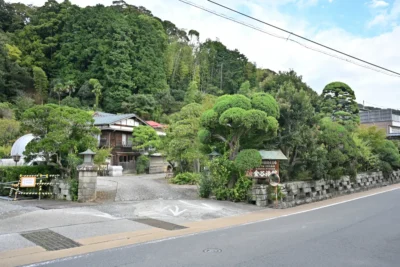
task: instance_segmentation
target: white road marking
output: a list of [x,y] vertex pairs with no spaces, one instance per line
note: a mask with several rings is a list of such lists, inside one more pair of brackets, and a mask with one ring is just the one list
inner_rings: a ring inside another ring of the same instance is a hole
[[215,208],[207,204],[203,203],[201,204],[203,205],[197,205],[187,202],[188,201],[179,200],[180,202],[184,204],[192,207],[204,209],[211,210],[219,210],[219,208]]
[[215,208],[209,205],[210,204],[202,203],[202,205],[212,210],[216,210],[219,208]]
[[179,211],[179,207],[177,206],[175,206],[175,211],[174,211],[170,209],[169,210],[175,217],[180,215],[184,213],[184,212],[188,210],[186,209],[185,209],[181,211]]

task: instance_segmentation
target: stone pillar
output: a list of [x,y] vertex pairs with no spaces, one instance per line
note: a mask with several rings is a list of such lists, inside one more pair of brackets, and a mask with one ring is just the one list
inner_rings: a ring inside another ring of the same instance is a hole
[[83,202],[94,201],[96,198],[97,175],[97,173],[98,168],[95,165],[84,164],[77,167],[79,174],[78,200],[79,202]]
[[268,201],[267,190],[268,186],[266,185],[260,184],[256,184],[254,183],[252,187],[251,200],[255,201],[257,206],[265,207],[268,205]]

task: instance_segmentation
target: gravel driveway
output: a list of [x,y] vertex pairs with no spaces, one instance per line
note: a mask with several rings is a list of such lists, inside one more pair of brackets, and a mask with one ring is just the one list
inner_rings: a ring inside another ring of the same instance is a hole
[[108,187],[111,190],[116,190],[116,194],[115,201],[129,201],[150,200],[165,199],[163,200],[188,199],[198,199],[198,195],[197,186],[187,185],[185,186],[168,184],[168,182],[165,178],[165,174],[153,174],[151,175],[137,175],[114,177],[98,177],[98,188],[104,189]]

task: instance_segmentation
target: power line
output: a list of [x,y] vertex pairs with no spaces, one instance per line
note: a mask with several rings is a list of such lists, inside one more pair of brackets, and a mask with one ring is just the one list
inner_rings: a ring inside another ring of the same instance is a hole
[[268,32],[255,26],[235,19],[226,15],[206,8],[198,5],[186,0],[177,0],[186,4],[202,10],[228,20],[263,33],[283,40],[290,41],[302,46],[307,49],[308,49],[336,58],[361,67],[381,73],[386,75],[395,77],[399,77],[399,75],[392,74],[387,72],[380,69],[373,68],[367,65],[359,63],[343,57],[338,56],[316,48],[308,46],[296,40],[294,40],[289,37],[280,36],[276,34]]
[[228,7],[211,0],[206,0],[209,2],[236,13],[256,21],[266,25],[277,29],[287,33],[289,34],[297,37],[312,43],[330,50],[343,55],[354,59],[377,68],[381,69],[394,74],[399,75],[400,75],[400,73],[396,72],[369,62],[340,51],[317,42],[307,38],[286,30],[271,24],[258,19],[248,15],[241,12]]

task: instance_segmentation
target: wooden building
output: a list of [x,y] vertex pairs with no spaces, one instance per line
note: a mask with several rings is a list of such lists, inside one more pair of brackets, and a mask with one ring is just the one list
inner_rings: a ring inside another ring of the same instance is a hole
[[[94,125],[100,129],[101,133],[98,137],[98,145],[102,148],[112,148],[112,152],[111,165],[119,166],[123,167],[124,172],[134,172],[136,169],[136,159],[142,154],[148,154],[144,151],[134,151],[132,148],[132,135],[134,128],[143,125],[151,126],[148,123],[140,118],[135,114],[113,114],[101,112],[97,112],[93,115],[94,121],[95,119]],[[150,173],[154,173],[163,172],[167,164],[163,156],[159,154],[150,156]],[[160,136],[164,136],[165,133],[157,131]]]

